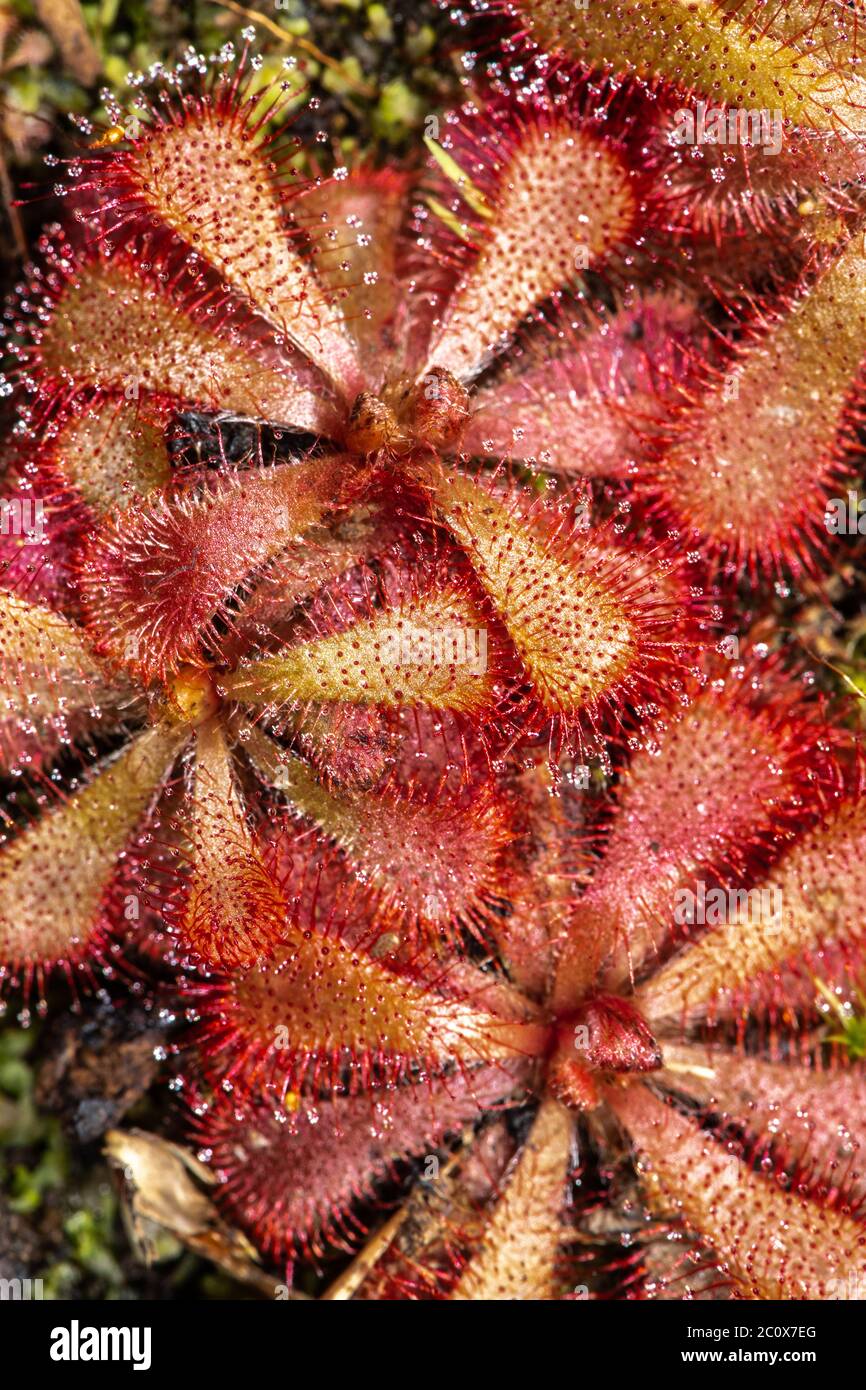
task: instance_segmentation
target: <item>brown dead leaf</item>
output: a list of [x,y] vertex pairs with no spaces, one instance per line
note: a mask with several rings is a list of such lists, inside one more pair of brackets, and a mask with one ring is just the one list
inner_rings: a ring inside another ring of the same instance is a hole
[[56,44],[65,69],[84,86],[91,86],[95,82],[101,72],[101,60],[86,25],[79,0],[33,0],[37,16]]
[[34,28],[15,29],[14,32],[0,24],[0,43],[4,44],[3,70],[5,74],[15,69],[28,66],[37,67],[46,65],[52,56],[53,48],[51,41],[46,34]]
[[111,1130],[106,1137],[105,1152],[110,1163],[123,1177],[124,1218],[133,1247],[146,1264],[157,1259],[156,1239],[160,1231],[168,1232],[193,1252],[211,1260],[233,1278],[247,1284],[267,1298],[276,1298],[278,1285],[256,1263],[255,1249],[243,1233],[226,1225],[206,1189],[215,1183],[214,1175],[190,1150],[142,1130]]

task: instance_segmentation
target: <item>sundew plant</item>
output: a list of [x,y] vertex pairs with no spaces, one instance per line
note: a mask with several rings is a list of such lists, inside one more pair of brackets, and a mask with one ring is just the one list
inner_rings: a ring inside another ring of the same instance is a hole
[[[455,103],[426,112],[402,147],[340,140],[293,56],[264,72],[259,27],[208,54],[194,49],[105,94],[102,117],[79,117],[74,152],[51,156],[47,219],[5,305],[9,426],[0,509],[0,756],[5,794],[0,855],[0,988],[11,1015],[27,1026],[134,1011],[162,1022],[150,1112],[114,1125],[106,1150],[146,1192],[154,1163],[180,1164],[221,1232],[217,1264],[258,1288],[362,1300],[861,1299],[866,1291],[863,1023],[866,806],[858,732],[862,679],[850,604],[857,583],[866,329],[866,97],[859,4],[636,3],[525,0],[442,17],[449,44],[463,45]],[[214,1252],[165,1211],[159,1223],[199,1254]]]

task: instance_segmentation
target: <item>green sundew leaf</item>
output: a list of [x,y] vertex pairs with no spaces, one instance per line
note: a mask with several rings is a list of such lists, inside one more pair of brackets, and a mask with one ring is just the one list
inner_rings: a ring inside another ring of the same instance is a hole
[[462,240],[473,247],[477,245],[477,239],[471,228],[466,224],[460,221],[446,206],[433,196],[426,196],[425,202],[432,212],[456,235]]
[[828,1035],[827,1041],[844,1046],[851,1060],[860,1060],[866,1058],[866,1017],[853,1016],[846,1024],[842,1032]]
[[850,1001],[841,1002],[824,981],[814,978],[814,983],[817,989],[831,1007],[838,1020],[839,1031],[827,1035],[825,1041],[841,1045],[845,1048],[851,1060],[866,1059],[866,999],[858,990],[857,997],[862,1012],[856,1013]]
[[424,135],[424,143],[448,179],[456,185],[462,198],[473,211],[486,220],[492,220],[494,212],[484,195],[472,182],[452,156],[430,136]]

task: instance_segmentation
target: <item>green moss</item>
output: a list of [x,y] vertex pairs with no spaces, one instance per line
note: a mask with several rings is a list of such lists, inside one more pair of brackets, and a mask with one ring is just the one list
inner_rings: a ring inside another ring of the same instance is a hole
[[81,1208],[68,1217],[64,1223],[64,1233],[69,1239],[76,1262],[89,1273],[95,1275],[109,1285],[119,1286],[123,1281],[123,1275],[119,1265],[111,1250],[111,1243],[117,1211],[117,1204],[111,1189],[105,1188],[87,1208]]
[[360,62],[353,55],[349,55],[340,65],[341,71],[337,71],[329,68],[324,70],[322,78],[322,86],[328,91],[336,95],[346,95],[355,93],[359,84],[364,82],[364,74]]
[[101,30],[109,30],[115,25],[120,8],[120,0],[101,0],[98,10],[98,23]]
[[51,1117],[41,1117],[32,1112],[30,1117],[38,1134],[37,1142],[41,1154],[31,1167],[21,1163],[13,1165],[8,1185],[8,1204],[11,1210],[24,1214],[31,1213],[39,1209],[47,1192],[63,1188],[66,1180],[68,1168],[68,1154],[59,1123]]
[[7,89],[15,106],[18,110],[28,114],[33,114],[37,113],[43,101],[44,83],[32,70],[26,68],[15,71],[8,75],[7,82]]
[[386,84],[382,89],[378,103],[373,114],[373,128],[378,136],[390,143],[399,143],[405,136],[407,132],[421,127],[428,105],[401,80],[397,79]]
[[406,54],[412,62],[416,62],[431,52],[436,42],[436,33],[430,25],[422,25],[419,29],[408,34],[405,41]]
[[61,1300],[73,1297],[76,1289],[80,1282],[80,1272],[72,1262],[64,1260],[59,1260],[46,1268],[41,1275],[43,1286],[43,1298],[47,1300]]
[[129,70],[129,63],[127,59],[115,54],[108,54],[104,60],[104,71],[107,82],[114,88],[121,88],[125,86],[126,75]]
[[394,32],[390,17],[385,6],[379,3],[374,3],[367,6],[367,17],[372,35],[378,42],[389,43],[393,42]]

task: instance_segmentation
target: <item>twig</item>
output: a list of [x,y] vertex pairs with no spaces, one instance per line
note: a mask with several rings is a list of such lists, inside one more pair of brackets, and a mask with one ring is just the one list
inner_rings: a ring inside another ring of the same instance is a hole
[[40,21],[53,39],[59,51],[64,67],[85,87],[91,86],[99,76],[102,66],[101,59],[87,28],[79,0],[34,0],[35,10]]
[[[319,1301],[345,1301],[351,1298],[366,1277],[378,1262],[410,1215],[417,1214],[419,1206],[419,1188],[412,1191],[404,1204],[371,1238],[348,1267],[320,1297]],[[465,1135],[461,1146],[447,1161],[438,1177],[439,1185],[451,1175],[463,1156],[466,1139]]]
[[372,1270],[407,1218],[411,1205],[411,1198],[379,1229],[347,1268],[337,1279],[320,1297],[320,1301],[345,1301],[351,1298],[366,1276]]
[[257,10],[245,7],[234,0],[213,0],[219,5],[264,26],[287,47],[294,46],[300,48],[324,66],[339,74],[343,81],[361,95],[374,99],[378,94],[376,88],[353,77],[341,63],[327,55],[312,42],[301,37],[289,34],[266,15]]
[[4,154],[0,148],[0,192],[11,228],[17,255],[23,258],[27,256],[27,244],[22,221],[15,202],[13,186],[9,174]]

